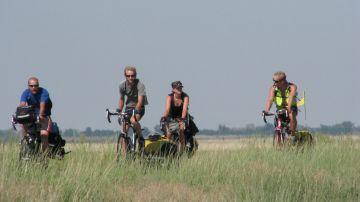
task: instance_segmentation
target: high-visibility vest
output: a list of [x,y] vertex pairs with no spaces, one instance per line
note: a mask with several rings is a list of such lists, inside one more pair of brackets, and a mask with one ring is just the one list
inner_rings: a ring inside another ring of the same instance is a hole
[[[290,85],[292,85],[291,83],[286,89],[285,93],[285,97],[282,96],[282,94],[281,90],[276,87],[275,88],[275,96],[274,101],[276,105],[277,109],[283,109],[287,107],[288,105],[290,93]],[[291,106],[297,106],[296,101],[296,99],[294,98],[292,103]]]

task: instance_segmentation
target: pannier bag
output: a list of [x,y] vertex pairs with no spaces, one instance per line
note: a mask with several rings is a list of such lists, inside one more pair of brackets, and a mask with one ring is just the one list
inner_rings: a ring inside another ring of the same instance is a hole
[[19,106],[18,108],[17,106],[16,112],[14,118],[14,120],[16,123],[23,124],[36,122],[36,119],[35,110],[33,106]]
[[51,131],[51,133],[49,135],[49,144],[51,144],[55,146],[56,147],[64,147],[66,143],[66,141],[61,137],[59,128],[56,122],[52,122]]
[[190,135],[195,136],[197,132],[198,134],[199,130],[194,121],[192,120],[194,119],[191,115],[189,121],[189,126],[187,127],[186,132],[187,133],[192,134]]

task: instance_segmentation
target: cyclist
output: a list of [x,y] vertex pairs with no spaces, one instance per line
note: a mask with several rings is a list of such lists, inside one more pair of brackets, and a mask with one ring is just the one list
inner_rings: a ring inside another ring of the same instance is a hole
[[298,109],[296,104],[297,86],[294,84],[287,81],[285,72],[279,71],[274,73],[273,78],[274,84],[270,87],[268,96],[265,107],[265,113],[269,112],[273,102],[275,102],[277,109],[278,110],[285,109],[287,110],[290,122],[290,133],[291,135],[295,135],[296,130],[297,126],[297,121],[296,117],[298,112]]
[[[119,86],[120,97],[117,111],[122,113],[124,106],[126,96],[126,103],[125,112],[131,115],[130,121],[134,128],[135,132],[139,139],[139,145],[141,150],[144,146],[144,139],[141,133],[141,126],[139,122],[145,113],[145,107],[148,103],[145,89],[145,85],[137,78],[137,72],[135,66],[126,66],[124,70],[124,75],[126,80],[122,82]],[[128,128],[125,128],[125,132],[127,132]]]
[[[24,90],[21,96],[20,101],[20,106],[33,106],[35,110],[35,115],[39,118],[39,122],[40,132],[43,152],[47,149],[49,145],[49,134],[51,130],[52,125],[51,114],[52,103],[48,91],[44,88],[40,87],[38,78],[34,77],[30,77],[28,80],[28,89]],[[27,129],[25,125],[23,127],[25,133]]]
[[[185,135],[186,121],[188,116],[189,96],[182,90],[183,88],[181,81],[175,81],[171,83],[172,89],[172,93],[171,93],[167,96],[166,101],[165,111],[162,118],[161,117],[161,122],[166,122],[167,118],[171,118],[179,123],[179,135],[180,135],[179,139],[181,148],[180,152],[184,151],[185,147]],[[168,126],[166,126],[166,131],[165,131],[167,139],[171,139],[171,133]]]

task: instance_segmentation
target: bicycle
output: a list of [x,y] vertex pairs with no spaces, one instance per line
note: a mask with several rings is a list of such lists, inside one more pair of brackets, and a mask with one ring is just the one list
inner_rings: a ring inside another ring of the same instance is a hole
[[118,118],[118,122],[120,126],[120,132],[119,132],[116,144],[116,161],[118,162],[122,156],[123,160],[129,156],[134,158],[138,155],[142,155],[143,154],[143,150],[139,147],[140,145],[139,141],[140,141],[135,132],[134,126],[131,124],[130,119],[134,114],[134,110],[131,110],[123,112],[112,112],[108,109],[106,109],[106,116],[109,123],[111,123],[111,116],[117,116]]
[[309,131],[298,131],[293,135],[295,136],[291,136],[290,129],[290,121],[288,113],[286,109],[277,110],[277,112],[275,113],[266,113],[264,110],[262,113],[262,117],[264,122],[267,123],[266,116],[274,116],[274,123],[275,129],[274,127],[273,145],[278,149],[282,149],[285,145],[294,146],[305,146],[306,144],[311,145],[313,145],[314,141],[313,137]]
[[[29,106],[19,107],[18,106],[16,114],[12,116],[12,120],[11,123],[14,130],[17,131],[16,124],[22,124],[24,128],[25,132],[23,136],[20,141],[20,145],[19,158],[20,161],[35,161],[44,159],[43,157],[47,156],[47,157],[59,159],[59,160],[63,159],[65,155],[70,152],[65,152],[64,145],[65,147],[66,142],[60,135],[59,130],[57,124],[53,121],[52,130],[53,132],[49,134],[49,145],[47,151],[47,153],[43,153],[40,148],[42,144],[41,139],[38,120],[33,113],[33,108]],[[23,114],[18,114],[20,110]]]
[[[161,128],[163,132],[165,132],[167,127],[171,134],[171,138],[169,141],[174,144],[173,145],[170,149],[169,147],[168,153],[172,155],[173,156],[179,155],[181,150],[180,137],[180,126],[178,120],[170,118],[168,118],[165,120],[160,122],[160,128]],[[188,126],[184,131],[185,150],[184,152],[188,155],[189,158],[194,155],[196,151],[198,148],[198,143],[195,137],[188,131]]]
[[277,149],[283,148],[290,134],[289,131],[290,130],[289,126],[290,120],[288,116],[288,113],[286,109],[282,109],[277,111],[275,115],[275,113],[266,113],[264,110],[262,113],[263,120],[266,124],[267,123],[266,116],[274,116],[274,124],[275,128],[274,129],[273,144]]

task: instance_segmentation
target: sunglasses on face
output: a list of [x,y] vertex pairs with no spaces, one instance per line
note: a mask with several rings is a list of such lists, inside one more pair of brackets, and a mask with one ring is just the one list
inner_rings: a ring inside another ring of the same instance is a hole
[[37,84],[35,85],[27,85],[31,88],[38,88],[40,86]]
[[175,87],[174,89],[181,91],[182,91],[183,87]]
[[124,75],[128,78],[135,78],[137,76],[135,75]]
[[275,84],[280,83],[284,80],[280,80],[276,81],[278,80],[273,80],[273,81]]

